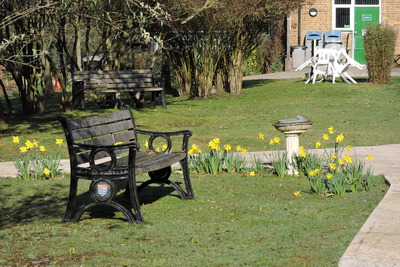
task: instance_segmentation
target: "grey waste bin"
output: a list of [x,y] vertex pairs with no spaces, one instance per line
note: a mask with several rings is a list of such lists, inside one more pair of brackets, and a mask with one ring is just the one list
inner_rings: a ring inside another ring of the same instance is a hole
[[333,49],[338,51],[339,50],[342,48],[342,44],[341,31],[327,31],[325,34],[325,36],[324,47],[327,48]]
[[302,46],[298,45],[299,46],[291,46],[292,56],[293,61],[292,63],[292,67],[295,69],[299,67],[301,65],[306,61],[305,56],[306,58],[306,46]]

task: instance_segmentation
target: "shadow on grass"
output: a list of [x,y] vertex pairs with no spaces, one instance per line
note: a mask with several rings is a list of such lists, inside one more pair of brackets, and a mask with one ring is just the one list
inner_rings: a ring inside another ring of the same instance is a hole
[[[12,204],[6,205],[1,205],[0,210],[1,217],[0,220],[0,229],[12,225],[30,222],[36,220],[58,219],[61,221],[66,203],[65,192],[65,186],[61,184],[45,184],[51,188],[47,188],[41,192],[36,191],[33,195],[27,195],[20,198],[19,196],[27,194],[23,188],[19,187],[16,188],[11,184],[4,184],[0,190],[0,202],[5,204],[8,199],[13,199]],[[34,186],[35,186],[35,182],[27,182]]]
[[243,85],[243,89],[248,89],[252,88],[269,84],[275,82],[275,80],[271,79],[260,79],[258,80],[243,80],[242,87]]
[[[35,183],[35,181],[24,182],[22,181],[15,181],[8,183],[3,183],[0,189],[0,203],[3,203],[0,207],[0,229],[8,227],[40,220],[47,221],[51,219],[61,222],[64,216],[68,200],[68,185],[57,183]],[[139,195],[139,199],[142,206],[153,203],[167,196],[180,198],[178,193],[170,186],[161,184],[161,185],[157,184],[145,187]],[[127,221],[124,216],[116,216],[116,210],[108,206],[102,205],[93,208],[84,214],[91,216],[83,219],[100,218],[109,218]],[[77,196],[76,208],[91,202],[89,192],[84,192]],[[132,209],[129,197],[125,197],[123,192],[116,196],[116,201]],[[34,193],[28,192],[30,186],[34,187],[43,186],[47,187],[42,190],[34,190]],[[26,183],[19,187],[18,183]]]

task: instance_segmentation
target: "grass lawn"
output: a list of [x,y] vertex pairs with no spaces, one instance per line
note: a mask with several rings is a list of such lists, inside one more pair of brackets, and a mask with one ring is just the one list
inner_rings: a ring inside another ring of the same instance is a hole
[[[395,143],[399,142],[398,133],[400,129],[400,91],[399,87],[400,77],[393,77],[391,85],[372,85],[361,79],[359,84],[351,85],[342,82],[334,84],[329,83],[305,84],[301,79],[283,80],[251,81],[243,83],[245,88],[242,95],[237,97],[229,95],[216,96],[209,100],[188,100],[177,97],[168,97],[168,109],[163,109],[159,106],[153,109],[149,108],[134,110],[135,121],[139,128],[153,130],[171,130],[190,129],[194,131],[191,141],[205,150],[209,140],[218,137],[222,143],[229,143],[234,147],[239,145],[251,151],[261,151],[270,149],[266,141],[262,142],[257,138],[260,132],[264,133],[267,139],[283,135],[271,125],[280,119],[296,117],[298,115],[304,116],[313,121],[313,126],[305,133],[301,135],[300,143],[307,148],[313,148],[316,141],[321,140],[328,127],[333,126],[338,133],[344,133],[346,137],[346,144],[354,146],[365,146]],[[53,145],[55,138],[63,138],[62,128],[56,119],[59,100],[57,95],[48,101],[51,104],[47,113],[28,117],[24,117],[17,114],[8,122],[8,126],[1,130],[0,139],[0,161],[8,161],[18,156],[19,152],[18,146],[11,145],[12,136],[18,136],[23,140],[34,138],[45,145]],[[94,107],[85,113],[76,111],[66,115],[73,116],[81,116],[103,112],[111,112]],[[67,151],[65,146],[63,150],[63,158],[67,158]]]
[[[375,177],[371,192],[350,194],[343,198],[324,198],[308,193],[309,187],[306,178],[289,178],[281,179],[270,176],[245,177],[238,174],[222,174],[218,175],[191,175],[196,197],[195,201],[182,201],[176,193],[156,186],[143,191],[140,196],[146,224],[128,224],[121,213],[109,214],[111,218],[98,218],[95,212],[85,214],[79,223],[60,224],[65,210],[69,179],[26,181],[8,178],[0,178],[0,239],[0,265],[23,266],[37,266],[41,265],[66,266],[239,266],[243,265],[258,266],[336,266],[341,256],[370,213],[384,195],[387,187],[382,177]],[[301,190],[301,197],[294,197],[293,192]],[[80,187],[84,191],[89,187],[88,183]]]
[[[13,266],[61,265],[76,266],[110,265],[123,266],[229,266],[238,265],[273,266],[335,266],[350,242],[387,190],[383,177],[374,177],[371,192],[348,193],[345,197],[321,197],[308,193],[309,185],[306,178],[278,178],[270,176],[246,176],[238,174],[221,174],[217,175],[191,175],[196,201],[182,201],[167,187],[151,187],[140,196],[146,224],[127,224],[122,214],[107,212],[108,218],[100,217],[96,211],[84,215],[82,221],[76,224],[60,224],[64,213],[68,194],[69,177],[52,180],[29,181],[7,178],[0,178],[0,265]],[[191,144],[197,144],[203,150],[207,150],[208,141],[219,137],[222,144],[239,145],[250,151],[269,150],[268,139],[276,136],[284,138],[272,125],[277,120],[301,115],[313,120],[313,126],[300,137],[300,144],[311,149],[331,125],[339,133],[345,133],[345,145],[363,146],[398,143],[400,108],[400,78],[395,76],[389,85],[371,85],[361,79],[358,85],[322,83],[305,85],[300,79],[245,82],[242,96],[220,95],[206,101],[199,99],[189,100],[168,95],[168,108],[144,108],[133,111],[138,126],[143,129],[168,131],[192,129]],[[12,136],[19,136],[22,142],[34,139],[49,149],[54,146],[55,138],[65,138],[57,119],[59,94],[49,98],[48,113],[26,117],[15,113],[0,133],[0,161],[11,161],[19,156],[19,145],[12,144]],[[99,109],[93,106],[88,112],[72,111],[68,116],[82,116],[113,111]],[[89,183],[82,182],[79,190],[83,193],[89,188]],[[63,159],[68,157],[65,144],[60,147]],[[260,132],[264,133],[268,141],[257,138]],[[301,191],[300,198],[293,195],[294,191]]]

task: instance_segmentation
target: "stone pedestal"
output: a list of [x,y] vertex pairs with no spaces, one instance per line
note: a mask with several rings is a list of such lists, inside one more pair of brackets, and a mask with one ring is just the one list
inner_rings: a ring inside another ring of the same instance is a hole
[[291,175],[298,175],[298,171],[297,170],[294,166],[294,156],[297,156],[299,153],[299,137],[300,133],[285,133],[284,132],[286,141],[287,161],[287,167],[288,165],[287,173]]
[[288,168],[287,173],[291,175],[298,175],[298,171],[295,166],[294,157],[299,154],[299,136],[309,128],[312,126],[312,122],[304,118],[300,117],[303,120],[293,119],[283,120],[279,121],[273,125],[276,129],[282,132],[285,136],[286,141],[287,163]]

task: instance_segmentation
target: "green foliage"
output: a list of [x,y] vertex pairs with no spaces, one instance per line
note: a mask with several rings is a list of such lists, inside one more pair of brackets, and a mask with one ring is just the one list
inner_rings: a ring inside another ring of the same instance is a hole
[[393,27],[386,25],[377,24],[375,25],[368,25],[366,33],[364,36],[364,43],[366,62],[368,69],[368,73],[369,79],[371,83],[389,83],[391,78],[391,72],[393,65],[394,54],[396,42],[396,31]]

